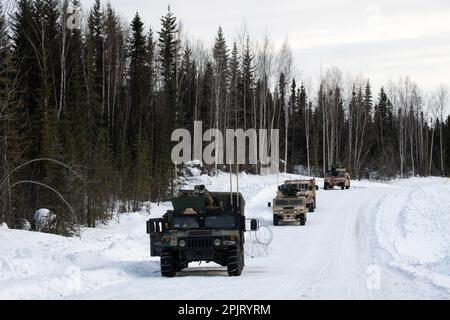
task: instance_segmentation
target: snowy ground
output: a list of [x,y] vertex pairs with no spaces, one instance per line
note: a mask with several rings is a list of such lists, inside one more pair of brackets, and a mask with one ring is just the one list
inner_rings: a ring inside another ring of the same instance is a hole
[[[239,179],[240,189],[246,200],[246,216],[260,218],[261,224],[269,225],[273,233],[273,240],[268,248],[255,245],[252,240],[255,235],[248,232],[246,266],[241,277],[228,277],[224,269],[214,264],[194,264],[174,278],[161,278],[159,270],[159,258],[149,258],[149,240],[145,230],[145,222],[150,216],[138,213],[120,215],[120,223],[114,222],[96,229],[83,229],[81,240],[34,232],[10,230],[0,225],[0,299],[265,299],[450,299],[450,179],[432,178],[416,178],[394,181],[386,184],[353,180],[351,190],[322,190],[322,179],[317,180],[319,186],[316,212],[309,214],[306,226],[271,226],[272,214],[266,203],[274,197],[277,183],[277,176],[255,176],[242,174]],[[221,191],[228,190],[229,175],[222,174],[215,178],[203,176],[196,179],[205,183],[210,190]],[[153,205],[151,217],[162,215],[170,205],[166,203],[159,206]],[[268,230],[262,227],[260,237],[268,237]],[[286,178],[292,178],[296,175],[280,175],[279,182]]]

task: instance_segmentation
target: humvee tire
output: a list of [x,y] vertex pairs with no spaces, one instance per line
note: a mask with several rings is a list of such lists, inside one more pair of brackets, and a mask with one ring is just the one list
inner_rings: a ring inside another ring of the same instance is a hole
[[273,224],[276,226],[280,225],[279,224],[279,220],[278,215],[274,214],[273,217]]
[[324,184],[324,190],[328,190],[328,184]]
[[303,214],[302,213],[299,217],[300,225],[303,226],[306,224],[306,216]]
[[175,271],[177,272],[181,271],[186,268],[188,267],[188,263],[183,261],[181,262],[177,262],[175,265]]
[[344,190],[345,188],[344,184],[341,185],[341,190]]
[[227,269],[229,276],[240,276],[242,272],[243,266],[243,259],[242,250],[238,249],[230,249],[228,250],[227,259]]
[[165,277],[174,277],[176,273],[175,269],[173,253],[170,251],[163,251],[161,254],[160,264],[161,270],[161,275]]
[[349,189],[350,187],[350,182],[346,187],[346,189]]
[[308,208],[309,210],[307,211],[311,212],[314,212],[314,203],[311,203]]

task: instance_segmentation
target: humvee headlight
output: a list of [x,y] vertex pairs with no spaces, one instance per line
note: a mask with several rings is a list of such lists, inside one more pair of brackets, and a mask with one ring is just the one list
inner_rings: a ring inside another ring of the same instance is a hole
[[180,240],[178,243],[179,246],[181,247],[185,247],[186,243],[185,240]]
[[215,239],[214,242],[215,247],[216,246],[220,246],[221,244],[221,240],[219,239]]

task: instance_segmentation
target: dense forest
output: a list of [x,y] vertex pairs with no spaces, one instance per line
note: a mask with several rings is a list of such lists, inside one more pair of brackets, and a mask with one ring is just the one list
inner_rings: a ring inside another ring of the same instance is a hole
[[[355,178],[448,175],[450,166],[450,119],[446,110],[449,100],[447,88],[442,86],[426,94],[408,77],[387,84],[377,92],[372,92],[371,80],[346,76],[337,68],[325,69],[316,86],[305,75],[299,76],[288,41],[277,49],[268,35],[259,40],[252,39],[244,26],[234,43],[226,39],[224,30],[219,27],[211,49],[199,41],[189,40],[179,20],[170,10],[161,18],[159,31],[147,28],[137,12],[130,24],[118,14],[110,4],[95,2],[92,8],[86,8],[80,27],[70,28],[71,8],[79,6],[79,0],[20,0],[0,6],[0,221],[19,229],[25,220],[31,221],[36,209],[46,207],[57,214],[53,232],[72,234],[76,225],[95,226],[96,221],[107,221],[115,210],[136,210],[146,201],[162,201],[171,196],[177,171],[170,158],[172,146],[171,133],[176,128],[192,129],[194,120],[203,120],[203,128],[280,129],[280,170],[320,176],[332,165],[339,164],[347,167]],[[240,169],[258,174],[260,165],[245,165]],[[302,60],[295,63],[301,69]]]

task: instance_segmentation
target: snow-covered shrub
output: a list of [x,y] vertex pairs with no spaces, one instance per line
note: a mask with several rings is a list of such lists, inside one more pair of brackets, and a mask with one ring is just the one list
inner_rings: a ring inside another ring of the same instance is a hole
[[30,222],[26,219],[22,219],[20,220],[20,224],[19,226],[21,230],[23,230],[30,231],[32,227]]
[[56,223],[56,215],[49,210],[45,208],[41,208],[41,209],[36,210],[33,217],[35,225],[35,229],[38,231],[46,232],[53,228]]
[[6,223],[1,223],[0,226],[0,230],[3,230],[1,229],[5,230],[9,229]]
[[196,177],[201,175],[207,173],[207,171],[203,164],[200,160],[191,160],[184,165],[181,170],[182,176],[186,178],[191,177]]

